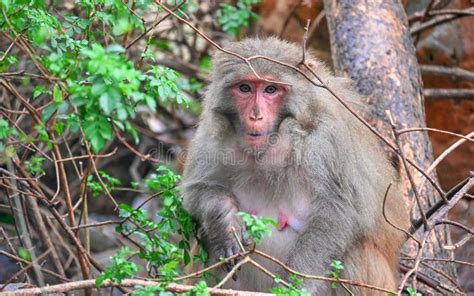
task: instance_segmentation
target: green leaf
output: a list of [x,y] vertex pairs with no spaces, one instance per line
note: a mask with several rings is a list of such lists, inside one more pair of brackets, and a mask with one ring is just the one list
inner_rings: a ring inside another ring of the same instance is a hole
[[31,261],[30,253],[29,252],[26,248],[21,247],[18,249],[18,253],[19,257],[20,257],[25,260],[30,261]]
[[113,44],[107,47],[107,52],[109,53],[120,54],[125,53],[125,48],[122,46],[118,44]]
[[55,83],[53,90],[53,102],[57,104],[61,103],[63,100],[62,93],[58,85],[56,84]]
[[44,93],[48,93],[48,89],[41,85],[37,85],[39,86],[35,86],[33,90],[33,98],[37,98],[39,96]]
[[235,215],[242,217],[241,218],[246,225],[246,234],[254,240],[256,244],[260,244],[262,240],[264,235],[268,235],[271,236],[272,230],[268,226],[270,225],[276,228],[277,226],[277,222],[270,218],[264,217],[258,217],[254,215],[249,214],[245,212],[239,212]]
[[43,163],[45,159],[44,157],[32,156],[29,161],[25,161],[25,167],[28,172],[34,175],[37,174],[44,174],[45,172],[42,167]]
[[90,118],[89,120],[85,120],[82,125],[85,134],[87,139],[91,144],[93,150],[97,153],[103,148],[107,140],[112,139],[113,130],[110,122],[104,117],[100,117],[96,118]]
[[110,97],[110,96],[109,92],[105,92],[100,96],[99,101],[99,105],[106,115],[110,115],[113,110],[114,110],[116,102],[115,102],[114,98]]
[[139,271],[139,267],[135,263],[126,258],[130,255],[135,253],[127,247],[122,247],[117,254],[111,257],[112,265],[106,268],[105,271],[98,276],[95,283],[96,287],[100,287],[103,282],[107,279],[111,280],[112,282],[120,284],[123,279],[130,278],[134,277],[137,272]]
[[13,136],[17,136],[18,134],[17,130],[12,127],[10,127],[8,122],[6,120],[2,119],[0,119],[0,140],[3,139],[4,139],[11,135]]

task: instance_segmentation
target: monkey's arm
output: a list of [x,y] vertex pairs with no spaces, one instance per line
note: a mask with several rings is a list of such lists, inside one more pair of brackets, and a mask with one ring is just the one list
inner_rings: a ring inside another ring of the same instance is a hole
[[[239,217],[235,215],[238,211],[237,201],[227,185],[224,169],[215,159],[202,159],[203,155],[212,155],[205,152],[213,149],[204,144],[199,147],[199,151],[195,153],[191,151],[182,186],[184,197],[184,207],[198,224],[200,238],[205,245],[211,256],[217,258],[230,256],[239,252],[239,246],[234,234],[234,231],[238,237],[242,239],[245,228],[243,223]],[[227,267],[232,267],[233,261]]]
[[205,244],[209,252],[217,258],[230,256],[239,252],[239,247],[233,232],[234,230],[240,239],[245,229],[240,219],[235,215],[238,210],[235,199],[231,193],[224,187],[214,184],[196,183],[185,190],[187,198],[185,200],[185,206],[191,215],[198,223],[200,237]]
[[[298,238],[292,251],[289,252],[290,255],[287,262],[288,266],[300,272],[315,275],[326,276],[331,270],[330,264],[332,260],[340,260],[344,263],[344,257],[345,253],[351,246],[362,234],[357,212],[350,203],[347,203],[339,197],[335,196],[328,196],[315,200],[312,205],[314,212],[310,218],[303,232]],[[306,280],[303,285],[312,295],[323,295],[328,287],[327,283],[321,281],[311,280]]]

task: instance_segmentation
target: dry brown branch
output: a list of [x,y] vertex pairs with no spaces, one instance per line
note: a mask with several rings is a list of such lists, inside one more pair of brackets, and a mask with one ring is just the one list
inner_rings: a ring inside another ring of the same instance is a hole
[[[41,270],[45,273],[50,275],[64,282],[70,282],[71,280],[59,274],[44,267],[41,267]],[[1,250],[0,249],[0,254],[3,254],[1,255],[6,256],[20,263],[21,264],[31,264],[31,261],[28,261],[24,259]],[[41,259],[42,258],[38,259],[41,260]]]
[[302,273],[292,269],[285,264],[281,261],[265,253],[255,249],[253,252],[258,255],[272,261],[277,264],[281,267],[286,271],[299,277],[305,278],[306,279],[319,280],[323,281],[339,283],[344,284],[366,288],[372,290],[379,291],[387,293],[395,293],[387,289],[359,282],[354,280],[346,279],[336,279],[328,277],[323,276],[313,275]]
[[322,86],[316,83],[305,73],[297,67],[293,65],[265,57],[261,56],[255,56],[246,58],[236,53],[226,49],[222,47],[215,42],[209,37],[193,25],[192,23],[181,17],[171,10],[159,0],[155,0],[155,3],[158,5],[181,22],[185,24],[193,30],[203,38],[210,44],[216,48],[220,51],[226,53],[230,55],[238,58],[245,62],[249,67],[257,78],[270,83],[284,84],[286,85],[287,83],[280,81],[274,81],[266,79],[262,77],[256,72],[254,68],[251,64],[251,60],[260,58],[264,58],[273,62],[287,67],[295,71],[303,76],[315,86]]
[[425,97],[431,99],[447,99],[468,100],[474,100],[474,90],[472,89],[424,89],[423,92]]
[[[95,284],[95,280],[85,280],[55,285],[39,288],[21,289],[14,292],[4,294],[5,296],[22,295],[26,296],[29,295],[38,295],[44,293],[52,294],[53,293],[66,293],[77,290],[85,289],[89,288],[90,289],[96,288]],[[115,284],[110,281],[104,281],[100,288],[113,287],[134,287],[138,285],[143,286],[155,286],[159,284],[157,282],[135,279],[125,279],[119,284]],[[271,295],[273,294],[265,293],[249,292],[221,289],[213,289],[211,288],[207,290],[214,295],[225,295],[258,296]],[[167,292],[182,293],[189,291],[194,288],[194,286],[175,284],[171,284],[166,287]]]
[[425,75],[432,75],[444,77],[449,77],[453,79],[456,79],[470,81],[474,81],[474,72],[466,70],[461,68],[451,67],[447,67],[435,65],[420,65],[420,69],[422,74]]
[[416,295],[417,289],[417,275],[421,261],[424,247],[430,234],[433,229],[432,227],[426,227],[422,239],[418,248],[414,263],[413,268],[407,271],[403,276],[399,284],[397,291],[397,295],[401,295],[406,283],[411,275],[414,274],[412,282],[412,286],[415,293]]
[[[425,261],[437,261],[441,262],[452,263],[469,266],[474,268],[474,263],[465,261],[452,259],[440,258],[433,258],[423,257],[422,260]],[[413,259],[415,258],[404,257],[402,257],[401,260],[411,261],[416,259]]]
[[[455,294],[462,294],[462,290],[457,282],[457,280],[450,276],[445,272],[439,269],[432,266],[433,265],[428,264],[422,260],[420,265],[424,266],[440,275],[449,281],[453,288],[454,287],[456,288],[454,289],[450,289],[444,285],[440,284],[436,287],[438,291],[443,292],[449,291],[450,293]],[[444,289],[445,291],[441,290]]]
[[114,133],[118,140],[130,151],[134,154],[141,158],[142,161],[145,161],[150,160],[154,162],[159,162],[159,160],[157,159],[152,158],[150,154],[147,154],[145,155],[140,152],[134,148],[129,144],[128,143],[125,138],[121,135],[119,129],[115,126],[117,125],[113,125]]
[[246,257],[233,266],[233,267],[220,282],[213,287],[214,288],[221,288],[229,279],[234,278],[235,272],[242,266],[251,261],[252,261],[250,257],[246,256]]
[[[90,158],[90,155],[80,155],[78,156],[71,157],[67,158],[64,158],[60,160],[57,161],[59,162],[72,161],[77,160]],[[114,148],[113,151],[110,152],[106,154],[96,155],[93,154],[92,157],[95,158],[104,158],[109,157],[113,155],[117,152],[117,148]]]
[[454,221],[446,219],[441,219],[443,220],[438,221],[438,224],[447,224],[455,226],[461,229],[462,229],[470,234],[474,234],[474,229],[470,228],[467,226],[461,223]]
[[[49,254],[51,250],[46,250],[48,251],[44,252],[33,260],[33,261],[28,263],[17,272],[4,282],[2,287],[0,287],[0,291],[1,291],[9,284],[16,280],[23,274],[27,272],[28,270],[36,265],[38,266],[39,261],[41,260]],[[4,253],[1,250],[0,251],[0,252]]]
[[474,185],[474,172],[471,172],[471,176],[469,177],[468,177],[467,181],[456,193],[448,202],[448,203],[444,205],[434,213],[430,219],[432,223],[432,224],[436,224],[440,221],[442,221],[450,209],[454,207]]
[[469,136],[465,136],[461,134],[456,133],[438,129],[432,128],[406,128],[397,131],[399,135],[405,133],[419,131],[429,131],[443,134],[447,134],[453,136],[458,137],[470,142],[474,142],[474,139],[470,138]]
[[75,230],[89,228],[93,228],[107,225],[114,224],[119,224],[124,222],[124,220],[107,220],[109,221],[96,222],[98,223],[83,224],[73,227],[71,227],[71,230]]
[[457,13],[450,14],[446,14],[442,13],[439,15],[425,22],[418,25],[412,27],[410,30],[411,35],[413,35],[418,34],[418,33],[433,27],[462,17],[474,15],[474,6],[469,8],[461,10],[458,10]]
[[[33,248],[31,232],[28,227],[27,222],[27,212],[23,203],[21,200],[21,194],[19,191],[20,183],[16,179],[12,179],[10,184],[11,186],[12,194],[8,193],[8,189],[4,189],[8,199],[9,205],[15,218],[15,229],[17,233],[18,238],[22,246],[29,250],[29,255],[33,262],[32,265],[35,274],[39,283],[44,285],[44,278],[40,268],[36,261],[37,261],[36,252],[38,251]],[[8,159],[6,164],[9,171],[13,172],[14,171],[12,159]],[[13,204],[14,204],[17,211],[13,211]]]
[[[137,42],[144,37],[151,31],[170,16],[170,14],[169,13],[154,23],[149,27],[147,28],[138,36],[125,47],[126,51],[127,50]],[[172,10],[175,11],[181,8],[186,2],[185,0],[179,4],[175,6]]]
[[[431,173],[439,164],[439,163],[455,150],[457,148],[461,145],[467,141],[463,138],[454,143],[449,147],[442,152],[433,162],[427,170],[427,173]],[[474,132],[472,132],[464,136],[470,139],[474,139]],[[423,179],[420,184],[420,188],[422,188],[425,182],[425,179]]]
[[[431,224],[435,224],[439,221],[444,218],[442,214],[435,219],[433,219],[433,216],[439,214],[440,210],[443,206],[448,207],[443,210],[444,214],[445,214],[465,195],[472,185],[474,177],[472,175],[467,178],[449,190],[445,196],[449,203],[445,203],[444,200],[440,200],[434,204],[431,208],[426,211],[426,215]],[[420,219],[413,221],[409,231],[410,233],[414,234],[423,223],[424,222]]]
[[[430,0],[430,1],[425,9],[421,14],[420,22],[423,23],[428,16],[436,1],[434,0]],[[418,42],[420,37],[420,36],[419,32],[415,37],[413,41],[415,45],[415,47]]]
[[[99,271],[102,272],[104,269],[84,248],[76,235],[66,223],[60,213],[56,210],[55,206],[44,194],[42,190],[36,182],[29,180],[27,181],[30,186],[29,190],[37,193],[40,199],[46,206],[51,213],[73,243],[82,255],[85,255],[86,259],[90,261],[95,268]],[[22,166],[18,162],[14,161],[13,162],[16,170],[24,177],[28,176],[28,175]]]

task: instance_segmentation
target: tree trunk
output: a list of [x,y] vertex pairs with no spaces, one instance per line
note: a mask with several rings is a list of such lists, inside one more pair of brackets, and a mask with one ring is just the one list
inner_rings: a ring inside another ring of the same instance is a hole
[[[390,110],[397,125],[397,129],[412,127],[425,127],[424,101],[422,93],[422,83],[412,40],[410,36],[405,12],[400,0],[324,0],[326,15],[330,32],[332,56],[335,72],[340,75],[349,77],[353,80],[358,91],[365,96],[371,108],[371,113],[363,116],[387,138],[393,139],[392,132],[385,110]],[[426,132],[414,132],[401,135],[402,147],[406,157],[411,159],[423,169],[427,169],[433,160],[431,143]],[[449,234],[445,228],[437,227],[428,240],[423,250],[423,257],[447,258],[449,254],[443,249]],[[412,167],[408,166],[421,197],[422,207],[426,212],[441,197],[427,181],[420,189],[424,177]],[[414,202],[414,193],[403,167],[401,171],[403,182],[403,196],[411,207],[411,220],[420,219],[419,210]],[[432,270],[422,267],[418,270],[436,282],[445,284],[446,280]],[[418,246],[410,238],[405,245],[404,252],[413,257],[416,253]],[[456,274],[454,266],[446,264],[433,264],[429,264],[452,276]],[[419,238],[423,232],[423,227],[415,234]],[[411,261],[404,261],[403,264],[411,267]],[[430,174],[436,180],[436,174]]]

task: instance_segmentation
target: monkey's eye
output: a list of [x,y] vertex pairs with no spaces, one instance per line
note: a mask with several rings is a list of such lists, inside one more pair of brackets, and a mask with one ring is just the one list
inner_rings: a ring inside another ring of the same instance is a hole
[[240,84],[239,86],[239,90],[244,93],[246,93],[251,92],[251,88],[250,85],[246,84]]
[[277,91],[277,87],[273,85],[268,85],[270,86],[265,87],[264,92],[271,94],[275,93]]

